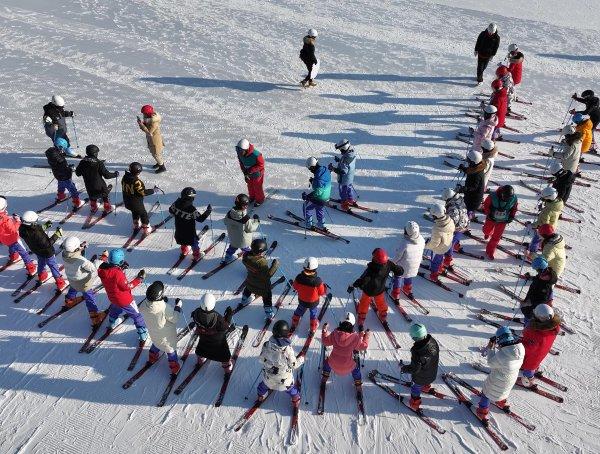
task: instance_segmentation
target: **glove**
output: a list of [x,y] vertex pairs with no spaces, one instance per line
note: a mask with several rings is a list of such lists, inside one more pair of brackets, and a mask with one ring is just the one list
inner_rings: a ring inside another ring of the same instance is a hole
[[340,158],[337,156],[334,157],[335,162],[340,162]]
[[107,261],[109,253],[108,250],[104,250],[101,255],[100,260],[104,262]]
[[259,221],[259,216],[256,214],[254,214],[253,217],[253,219]]
[[136,279],[137,278],[141,280],[141,281],[145,280],[146,275],[146,271],[143,269],[137,273]]
[[411,369],[411,368],[410,364],[404,364],[406,365],[402,365],[400,369],[401,373],[409,373]]
[[458,170],[462,171],[460,172],[465,172],[467,168],[467,166],[463,164],[461,164],[458,166]]
[[302,192],[301,196],[302,200],[307,200],[307,196],[306,192]]
[[68,115],[72,117],[74,116],[74,111],[67,111]]
[[209,204],[206,209],[205,214],[210,215],[212,212],[212,206],[213,205]]
[[225,309],[224,314],[224,318],[226,319],[230,319],[232,315],[233,311],[233,310],[230,305]]
[[278,259],[274,259],[272,262],[271,266],[276,266],[278,267],[280,262],[279,261]]
[[179,298],[178,297],[175,301],[175,305],[174,310],[178,312],[181,312],[183,303],[181,299]]
[[164,193],[164,192],[158,185],[154,185],[153,189],[156,193],[156,191]]
[[571,98],[574,99],[578,98],[577,97],[577,93],[574,93]]
[[568,112],[571,114],[575,114],[576,110],[574,109],[572,109]]
[[507,223],[510,223],[514,221],[514,217],[509,217],[507,221]]
[[117,177],[121,174],[120,173],[119,171],[115,171],[115,177]]
[[244,177],[245,181],[248,182],[250,181],[250,176],[246,174]]
[[531,274],[529,272],[525,272],[527,273],[524,273],[524,275],[528,281],[531,277]]
[[18,214],[14,213],[13,212],[12,217],[15,221],[20,222],[21,220],[20,216]]
[[462,185],[458,184],[455,187],[455,191],[460,193],[464,193],[465,189],[466,188]]
[[61,227],[57,227],[54,235],[58,238],[62,237],[63,235],[63,229]]
[[478,56],[478,51],[474,51],[474,56]]
[[47,221],[43,224],[43,228],[46,230],[48,230],[52,225],[52,221]]
[[354,288],[351,284],[349,287],[348,285],[347,291],[348,293],[352,293],[354,290]]
[[309,183],[312,184],[314,179],[315,178],[310,177],[309,179]]
[[333,171],[335,167],[334,168],[333,164],[330,163],[328,166],[328,169],[331,171]]

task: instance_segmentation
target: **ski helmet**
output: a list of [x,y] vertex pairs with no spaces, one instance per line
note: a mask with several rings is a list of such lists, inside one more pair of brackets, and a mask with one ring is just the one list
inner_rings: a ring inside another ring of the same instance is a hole
[[5,197],[1,196],[0,197],[0,212],[2,212],[6,211],[7,207],[7,201]]
[[543,237],[546,238],[552,236],[555,232],[554,227],[550,224],[543,224],[537,228],[538,234]]
[[86,146],[86,155],[90,157],[97,158],[97,157],[99,153],[99,148],[95,145],[93,144],[89,144],[91,145]]
[[434,218],[441,218],[446,215],[446,210],[444,205],[436,203],[432,205],[429,209],[429,210],[431,214]]
[[129,172],[135,175],[137,175],[141,173],[142,171],[142,164],[138,162],[131,162],[129,166]]
[[202,310],[207,312],[212,311],[215,307],[216,303],[216,299],[214,295],[211,293],[205,293],[202,297],[200,304],[200,306]]
[[515,52],[519,49],[517,44],[510,44],[508,47],[508,52]]
[[544,257],[540,255],[533,259],[531,266],[534,270],[538,271],[542,271],[548,268],[548,262]]
[[554,316],[554,312],[553,308],[549,305],[545,304],[540,304],[534,308],[533,313],[536,319],[540,320],[541,321],[546,321],[552,319]]
[[593,91],[588,89],[589,90],[584,90],[581,94],[582,97],[585,98],[592,97],[594,96],[594,92]]
[[234,203],[236,208],[241,209],[246,207],[249,205],[250,201],[249,197],[245,194],[242,193],[237,196]]
[[372,255],[372,261],[376,263],[381,265],[385,265],[388,262],[389,258],[387,252],[382,248],[377,248],[373,250]]
[[550,186],[546,186],[541,192],[541,198],[545,200],[550,200],[552,201],[556,199],[558,195],[558,192],[554,187]]
[[317,166],[318,162],[317,158],[315,157],[309,157],[306,161],[306,166],[309,170],[310,169],[314,167]]
[[348,139],[344,138],[335,144],[335,148],[340,151],[343,152],[347,151],[350,147],[350,142]]
[[51,99],[51,103],[58,107],[64,107],[65,103],[65,102],[62,96],[58,95],[53,95]]
[[493,114],[497,113],[497,107],[493,105],[489,104],[485,106],[484,111],[485,113],[489,114]]
[[69,145],[66,139],[60,137],[55,140],[55,147],[62,150],[65,150],[69,148]]
[[356,322],[355,315],[351,312],[346,312],[345,317],[344,319],[340,321],[340,324],[345,322],[350,324],[353,326],[354,326]]
[[497,343],[500,345],[507,344],[514,341],[514,336],[511,330],[508,326],[502,326],[497,329],[495,336],[496,336]]
[[423,339],[426,338],[428,333],[426,327],[422,324],[418,323],[414,323],[410,328],[410,336],[413,340],[418,341]]
[[576,129],[574,125],[568,124],[570,125],[565,125],[562,130],[562,134],[566,136],[567,135],[571,135],[575,133],[576,131]]
[[513,186],[509,185],[506,185],[501,188],[500,194],[500,198],[505,201],[509,200],[510,198],[514,197],[515,192]]
[[152,301],[158,301],[163,300],[164,296],[164,286],[163,282],[159,281],[155,281],[147,288],[146,292],[146,296],[147,300]]
[[416,239],[419,237],[420,233],[420,228],[417,222],[413,221],[408,221],[405,226],[404,228],[404,232],[406,236],[411,239]]
[[499,77],[503,77],[510,72],[507,66],[503,65],[500,65],[496,70],[496,76]]
[[493,34],[497,32],[497,25],[494,23],[490,23],[487,28],[487,32],[490,34]]
[[185,187],[181,192],[180,196],[182,197],[180,198],[194,198],[196,195],[196,191],[191,187]]
[[108,261],[109,263],[115,265],[120,265],[124,262],[125,254],[124,250],[121,248],[115,248],[117,249],[113,249],[109,252]]
[[499,79],[495,79],[497,80],[492,81],[491,86],[492,89],[496,91],[502,89],[504,86],[503,82]]
[[473,163],[474,164],[480,164],[483,158],[481,153],[475,150],[470,150],[467,154],[467,160]]
[[21,218],[23,224],[29,225],[33,224],[37,222],[39,217],[37,213],[33,211],[26,211]]
[[257,238],[252,241],[251,246],[251,252],[256,255],[264,253],[267,249],[268,247],[267,243],[264,239],[260,238]]
[[272,333],[273,331],[273,336],[277,338],[284,338],[288,337],[290,332],[290,328],[288,322],[284,320],[279,320],[274,324],[273,328]]
[[306,270],[313,271],[317,269],[319,265],[318,260],[316,257],[309,257],[305,259],[303,267]]
[[62,248],[66,251],[70,253],[72,253],[80,249],[81,247],[81,242],[79,238],[75,237],[68,237],[63,241],[62,246]]
[[143,107],[142,105],[141,112],[142,114],[147,117],[151,117],[155,112],[153,106],[151,105],[144,105]]
[[442,199],[446,201],[453,198],[456,194],[456,193],[453,189],[449,188],[445,188],[442,193]]
[[481,143],[481,148],[488,151],[492,151],[495,147],[495,144],[493,140],[489,139],[483,139]]
[[577,113],[572,117],[572,121],[577,124],[581,123],[584,121],[584,117],[581,113]]
[[312,28],[308,30],[307,35],[314,38],[318,37],[318,33],[316,29]]
[[556,160],[551,163],[549,168],[549,172],[554,175],[561,171],[563,169],[562,165],[563,164],[559,161]]
[[249,149],[250,145],[249,141],[245,138],[240,140],[239,141],[236,146],[236,149],[242,151],[246,151]]

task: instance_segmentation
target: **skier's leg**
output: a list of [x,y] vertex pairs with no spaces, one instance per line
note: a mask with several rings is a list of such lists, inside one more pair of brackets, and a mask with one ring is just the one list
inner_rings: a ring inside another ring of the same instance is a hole
[[254,199],[256,204],[261,204],[264,202],[265,196],[263,187],[264,181],[264,175],[261,175],[260,177],[254,180],[251,180],[252,185],[254,190]]
[[257,387],[257,391],[258,399],[263,401],[266,397],[270,389],[265,383],[264,381],[261,381]]
[[[16,261],[19,255],[25,264],[27,265],[33,262],[27,251],[23,246],[19,240],[8,247],[10,261]],[[34,274],[29,271],[29,267],[27,270],[30,274]]]
[[489,398],[482,393],[480,397],[480,399],[476,412],[478,417],[481,419],[487,420],[489,417],[489,408],[490,402]]
[[301,399],[300,393],[295,384],[292,384],[291,386],[286,389],[286,393],[291,397],[292,404],[294,407],[298,407]]
[[312,228],[313,224],[313,214],[315,210],[315,206],[312,201],[306,200],[305,199],[303,206],[303,213],[307,228]]
[[398,276],[394,276],[393,281],[393,287],[391,295],[393,299],[399,299],[401,293],[401,289],[400,289],[402,277]]
[[134,299],[129,305],[124,308],[124,311],[130,315],[136,327],[138,336],[140,341],[145,341],[148,337],[148,332],[142,315],[139,311]]
[[363,292],[358,305],[358,319],[359,331],[364,324],[368,310],[371,300],[370,296]]
[[310,317],[310,332],[312,333],[316,332],[317,329],[319,324],[318,317],[318,306],[316,306],[309,309]]
[[159,358],[160,353],[160,349],[153,343],[150,348],[149,351],[148,361],[152,363],[155,363]]
[[293,333],[297,327],[300,321],[307,309],[308,308],[301,303],[299,303],[295,311],[294,311],[291,323],[290,331]]
[[263,307],[265,312],[265,316],[269,318],[273,316],[274,312],[272,304],[272,292],[269,288],[269,290],[265,292],[262,296],[263,302]]
[[47,265],[47,261],[46,257],[38,256],[38,262],[37,271],[38,279],[41,281],[47,280],[48,274],[46,270]]
[[324,221],[324,205],[321,203],[319,203],[315,205],[316,216],[317,220],[317,227],[321,229],[326,229],[326,227]]
[[176,351],[171,351],[173,352],[167,353],[168,363],[170,370],[173,375],[177,374],[181,368],[181,367],[178,360],[178,356]]
[[486,252],[490,257],[494,257],[495,250],[501,239],[501,237],[506,227],[506,223],[495,223],[494,228],[487,246],[486,247]]
[[56,200],[59,201],[65,200],[67,197],[66,193],[65,195],[65,191],[67,188],[67,184],[66,184],[68,180],[61,180],[57,181],[57,191]]
[[380,319],[385,320],[387,319],[388,306],[387,305],[384,292],[382,292],[374,297],[375,303],[377,308],[377,312]]
[[120,315],[122,314],[123,310],[121,307],[111,303],[109,307],[109,326],[110,328],[114,328],[117,324]]

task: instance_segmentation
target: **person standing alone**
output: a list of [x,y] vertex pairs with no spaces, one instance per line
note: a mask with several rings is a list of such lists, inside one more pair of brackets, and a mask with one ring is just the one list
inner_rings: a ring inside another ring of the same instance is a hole
[[477,72],[477,80],[479,86],[483,81],[483,74],[488,64],[496,54],[500,43],[500,38],[497,32],[497,25],[494,23],[490,23],[486,30],[483,30],[479,35],[477,39],[474,51],[474,55],[478,57]]
[[160,125],[162,118],[154,109],[152,105],[145,105],[140,109],[144,119],[137,118],[138,127],[146,134],[147,143],[149,150],[156,162],[156,164],[152,167],[155,168],[155,173],[161,173],[166,171],[163,158],[163,154],[164,144],[161,132]]

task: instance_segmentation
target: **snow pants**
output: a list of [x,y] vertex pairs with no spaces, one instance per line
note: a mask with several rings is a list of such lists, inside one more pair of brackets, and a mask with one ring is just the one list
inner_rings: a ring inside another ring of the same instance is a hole
[[16,261],[16,256],[19,255],[23,260],[25,264],[31,263],[33,261],[29,255],[27,251],[20,242],[20,240],[8,246],[9,258],[12,261]]
[[248,194],[250,199],[255,202],[261,204],[264,202],[265,198],[264,190],[263,189],[264,175],[260,174],[262,175],[258,178],[254,179],[249,179],[247,182]]
[[431,385],[420,385],[413,382],[411,385],[411,397],[415,398],[419,398],[421,394],[421,392],[428,392],[431,387]]
[[37,273],[39,278],[48,266],[52,275],[54,279],[61,277],[61,275],[55,256],[48,257],[44,257],[38,256],[38,262]]
[[[286,389],[286,393],[294,400],[294,398],[298,399],[300,398],[300,394],[295,384],[292,384],[291,386]],[[267,394],[267,393],[270,389],[265,383],[264,381],[261,381],[257,388],[257,392],[259,396],[263,396]]]
[[79,192],[76,187],[75,183],[70,179],[68,180],[58,181],[57,196],[59,199],[63,197],[65,190],[69,192],[72,198],[79,198]]
[[477,81],[479,82],[483,82],[483,74],[489,62],[490,58],[486,58],[478,57],[477,66]]
[[[271,290],[267,290],[269,291],[263,294],[257,295],[262,297],[263,301],[263,307],[272,307],[272,294]],[[248,299],[252,294],[252,292],[246,288],[245,288],[243,292],[243,299]]]
[[412,293],[412,286],[413,278],[411,277],[406,277],[398,276],[393,278],[393,289],[399,289],[402,283],[403,285],[403,290],[408,293]]
[[482,229],[483,235],[490,237],[490,238],[486,247],[486,254],[490,257],[494,257],[495,250],[499,243],[502,235],[505,229],[507,224],[502,222],[496,222],[490,219],[486,219]]
[[[358,366],[353,369],[351,373],[354,380],[361,380],[361,377],[362,378],[360,369]],[[325,373],[328,377],[330,374],[332,369],[331,368],[328,362],[328,358],[327,360],[326,358],[323,364],[323,373]]]
[[339,189],[339,194],[342,201],[342,202],[349,201],[355,202],[357,199],[357,194],[352,184],[349,184],[345,185],[340,185],[338,189]]
[[[88,312],[99,312],[96,301],[95,294],[92,289],[82,292],[81,292],[85,302]],[[74,287],[70,287],[66,295],[66,299],[75,299],[77,295],[78,291],[73,288]]]
[[112,303],[109,308],[109,324],[114,323],[120,315],[124,313],[131,317],[137,329],[138,333],[143,332],[147,332],[145,322],[142,315],[139,311],[134,300],[128,306],[122,307]]
[[539,235],[536,229],[534,232],[528,248],[529,252],[534,253],[538,251],[540,243],[541,243],[542,239]]
[[455,231],[453,236],[451,248],[444,254],[444,257],[453,258],[454,254],[460,247],[460,242],[463,238],[464,235],[463,232]]
[[377,313],[380,318],[385,319],[387,316],[388,307],[385,298],[384,292],[372,297],[363,292],[358,305],[358,324],[363,326],[372,299],[374,300],[377,308]]
[[130,209],[132,216],[132,220],[135,225],[140,220],[142,225],[149,225],[149,216],[147,211],[145,207],[142,202],[141,206]]
[[430,268],[430,272],[433,273],[437,273],[439,272],[444,258],[444,254],[434,254],[431,260]]
[[320,226],[324,225],[324,203],[311,200],[306,200],[303,205],[303,211],[304,217],[307,223],[312,225],[313,214],[315,214],[317,219],[317,224]]

